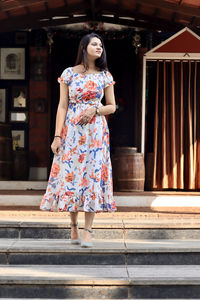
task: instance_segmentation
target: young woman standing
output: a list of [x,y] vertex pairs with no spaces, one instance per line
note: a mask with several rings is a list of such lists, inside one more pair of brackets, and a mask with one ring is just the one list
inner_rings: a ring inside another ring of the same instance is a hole
[[[107,68],[106,53],[102,38],[94,33],[84,35],[80,42],[76,62],[74,67],[67,67],[58,79],[60,86],[60,99],[57,112],[55,134],[53,142],[51,146],[54,156],[47,188],[40,205],[40,210],[61,211],[69,211],[71,219],[71,243],[76,244],[80,243],[82,247],[92,247],[93,245],[91,238],[93,220],[96,212],[103,212],[116,211],[115,201],[113,197],[112,169],[110,157],[109,131],[105,115],[114,113],[116,109],[114,91],[114,86],[115,82],[111,74]],[[81,240],[78,228],[78,211],[85,211],[85,224]],[[105,94],[105,99],[106,105],[101,104],[101,100]]]

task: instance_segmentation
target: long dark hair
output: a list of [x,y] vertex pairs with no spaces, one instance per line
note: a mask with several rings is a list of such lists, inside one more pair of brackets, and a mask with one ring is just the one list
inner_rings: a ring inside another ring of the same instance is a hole
[[81,62],[84,66],[86,72],[87,71],[89,67],[87,52],[87,47],[93,37],[96,37],[101,40],[102,46],[103,51],[101,57],[97,58],[95,61],[95,66],[101,70],[99,71],[107,70],[107,63],[106,52],[104,44],[102,37],[97,34],[93,32],[92,33],[84,35],[81,39],[79,46],[76,60],[75,65],[81,64]]

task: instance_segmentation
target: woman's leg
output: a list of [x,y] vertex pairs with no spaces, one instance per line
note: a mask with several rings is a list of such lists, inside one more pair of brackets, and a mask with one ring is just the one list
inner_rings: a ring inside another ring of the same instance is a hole
[[70,212],[71,223],[72,227],[71,225],[71,239],[77,239],[79,238],[78,227],[79,226],[73,226],[73,225],[78,224],[78,212]]
[[[95,214],[94,212],[85,212],[85,227],[83,228],[91,230]],[[91,233],[87,231],[84,230],[83,232],[82,239],[85,242],[90,242],[91,240]]]

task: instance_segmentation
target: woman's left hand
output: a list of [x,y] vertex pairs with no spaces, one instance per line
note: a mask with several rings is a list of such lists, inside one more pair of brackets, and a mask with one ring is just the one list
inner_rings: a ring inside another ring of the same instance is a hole
[[93,117],[96,113],[96,107],[91,107],[93,108],[88,109],[82,113],[79,121],[77,124],[81,125],[85,125],[90,122]]

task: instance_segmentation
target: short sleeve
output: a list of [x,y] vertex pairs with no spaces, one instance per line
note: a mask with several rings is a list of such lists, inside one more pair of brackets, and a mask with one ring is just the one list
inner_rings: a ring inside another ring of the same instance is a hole
[[105,73],[104,84],[104,88],[105,88],[113,84],[114,85],[116,83],[113,78],[113,77],[109,71],[105,71],[104,75]]
[[69,67],[65,69],[62,73],[60,77],[57,78],[59,79],[57,79],[60,84],[62,82],[68,85],[70,85],[72,80],[72,72],[70,67]]

